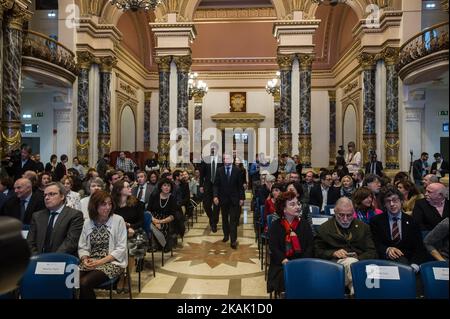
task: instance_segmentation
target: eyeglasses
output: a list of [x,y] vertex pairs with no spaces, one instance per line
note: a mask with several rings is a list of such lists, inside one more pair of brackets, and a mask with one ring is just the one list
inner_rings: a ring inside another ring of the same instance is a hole
[[335,211],[335,216],[340,218],[345,219],[345,218],[349,219],[353,217],[353,213],[346,214],[344,213],[336,213]]
[[59,193],[53,192],[49,193],[45,193],[44,195],[44,198],[49,196],[50,197],[55,197],[53,196],[59,195]]

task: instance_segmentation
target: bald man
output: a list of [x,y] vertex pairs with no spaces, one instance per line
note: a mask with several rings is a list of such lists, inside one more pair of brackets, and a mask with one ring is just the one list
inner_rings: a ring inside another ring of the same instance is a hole
[[446,199],[447,195],[447,190],[444,184],[438,183],[432,183],[427,186],[425,194],[426,198],[416,201],[413,211],[412,215],[415,221],[419,226],[422,231],[430,231],[445,218],[449,216],[449,201]]
[[377,255],[369,226],[353,217],[354,208],[351,200],[345,197],[341,197],[336,203],[334,210],[336,215],[330,219],[319,227],[315,241],[315,256],[319,258],[334,261],[345,266],[346,277],[346,285],[352,293],[352,280],[350,266],[351,264],[360,260],[377,258]]
[[0,215],[13,217],[21,220],[23,224],[28,225],[31,223],[31,218],[33,213],[40,210],[45,209],[44,200],[40,192],[34,193],[32,190],[32,184],[30,180],[26,178],[19,178],[14,184],[14,188],[15,196],[14,196],[7,200],[1,211]]

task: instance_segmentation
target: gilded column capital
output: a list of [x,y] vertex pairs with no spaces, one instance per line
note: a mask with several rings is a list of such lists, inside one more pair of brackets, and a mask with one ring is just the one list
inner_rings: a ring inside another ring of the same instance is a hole
[[185,55],[187,56],[176,56],[173,58],[178,70],[178,72],[189,72],[190,68],[192,64],[192,57],[189,55]]
[[275,91],[273,95],[274,101],[275,103],[279,103],[281,98],[280,90],[279,89],[275,90]]
[[441,2],[441,6],[444,11],[449,12],[449,1],[447,0],[442,0]]
[[169,72],[170,70],[170,64],[172,59],[171,56],[161,56],[155,58],[155,61],[158,65],[159,71],[164,72]]
[[391,47],[386,47],[381,53],[381,57],[385,62],[388,65],[394,65],[398,62],[399,58],[399,52],[400,52],[399,48]]
[[3,15],[4,11],[6,11],[11,9],[14,3],[14,0],[0,0],[0,20],[3,20]]
[[336,99],[336,91],[328,91],[329,97],[330,102],[334,101],[335,103]]
[[277,62],[280,68],[280,70],[285,71],[291,71],[292,67],[292,65],[295,55],[291,54],[293,55],[278,55],[277,58]]
[[299,63],[301,71],[302,70],[310,70],[312,66],[312,63],[314,59],[314,56],[310,54],[298,54]]
[[364,52],[362,52],[357,58],[359,63],[362,67],[365,70],[369,70],[374,68],[375,66],[375,55],[370,53]]
[[94,62],[95,64],[95,56],[91,53],[88,51],[78,51],[77,54],[77,62],[80,68],[83,69],[90,69],[91,66]]
[[150,90],[149,92],[145,92],[144,95],[144,100],[146,101],[150,101],[151,99],[152,93]]
[[196,104],[202,104],[203,102],[203,98],[205,94],[204,92],[199,92],[201,93],[197,93],[193,95],[195,105]]
[[111,73],[113,68],[116,66],[117,62],[117,58],[113,56],[105,56],[103,57],[98,57],[97,59],[97,63],[98,63],[100,68],[100,72]]
[[23,29],[23,24],[27,21],[31,20],[32,16],[33,13],[17,3],[12,7],[12,11],[11,13],[7,18],[7,26],[12,29],[16,29],[22,31]]

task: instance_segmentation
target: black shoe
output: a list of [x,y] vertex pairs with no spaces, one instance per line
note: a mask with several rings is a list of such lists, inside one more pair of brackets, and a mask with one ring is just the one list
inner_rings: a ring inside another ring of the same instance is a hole
[[228,241],[230,239],[228,237],[224,237],[222,240],[223,243],[224,241],[224,243]]
[[212,233],[216,233],[217,231],[217,226],[211,226],[211,231]]
[[236,242],[232,242],[230,245],[231,248],[233,249],[237,249],[238,243]]

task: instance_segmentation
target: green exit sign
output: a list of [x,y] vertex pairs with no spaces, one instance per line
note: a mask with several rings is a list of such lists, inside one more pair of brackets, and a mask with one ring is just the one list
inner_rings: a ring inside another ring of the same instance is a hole
[[35,112],[35,117],[40,118],[38,117],[43,117],[44,116],[44,112]]

